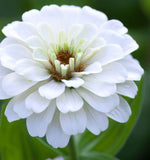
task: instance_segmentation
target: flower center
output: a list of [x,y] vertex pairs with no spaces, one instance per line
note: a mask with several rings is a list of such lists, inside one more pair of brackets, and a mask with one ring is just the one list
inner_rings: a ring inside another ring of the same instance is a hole
[[51,73],[51,78],[52,78],[57,81],[61,81],[63,79],[70,79],[72,76],[72,72],[82,72],[84,69],[85,65],[81,63],[81,61],[83,54],[82,52],[76,52],[78,53],[74,52],[76,53],[69,51],[71,50],[61,50],[56,53],[55,52],[51,52],[50,56],[51,56],[50,60],[49,60],[51,67],[50,71]]
[[73,72],[81,72],[83,71],[85,66],[84,63],[82,63],[83,54],[82,49],[81,47],[84,41],[82,39],[77,42],[76,42],[73,40],[68,40],[64,31],[60,31],[59,33],[58,40],[58,44],[56,43],[49,52],[48,54],[49,54],[50,69],[51,77],[52,78],[57,81],[61,81],[63,79],[68,79],[72,78],[73,74]]
[[56,56],[58,61],[59,60],[61,64],[65,64],[63,65],[69,64],[69,60],[70,58],[74,58],[74,56],[71,52],[71,55],[69,51],[65,51],[62,50],[61,52],[60,50]]

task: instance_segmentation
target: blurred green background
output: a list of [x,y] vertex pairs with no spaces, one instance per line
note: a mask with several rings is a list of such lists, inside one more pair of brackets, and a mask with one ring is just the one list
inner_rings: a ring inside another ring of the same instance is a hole
[[[107,15],[109,19],[118,19],[123,22],[125,26],[129,29],[129,32],[138,43],[140,46],[139,50],[131,54],[138,59],[145,70],[144,84],[143,91],[143,99],[141,108],[141,112],[139,116],[138,120],[132,132],[124,145],[116,155],[119,159],[124,160],[150,160],[150,129],[149,125],[150,121],[150,63],[150,0],[0,0],[0,30],[8,23],[15,20],[21,20],[21,15],[26,11],[34,8],[39,9],[44,5],[49,4],[56,4],[60,5],[64,4],[68,4],[81,6],[88,5],[98,10],[103,11]],[[38,155],[39,150],[37,146],[42,145],[34,139],[30,138],[26,132],[26,129],[20,124],[24,123],[23,121],[15,122],[13,124],[13,129],[11,124],[9,128],[4,126],[3,121],[5,121],[5,125],[7,122],[5,118],[1,123],[2,127],[0,133],[0,159],[4,160],[8,160],[6,154],[14,155],[16,151],[20,149],[23,152],[19,154],[20,158],[15,160],[22,160],[22,156],[26,155],[27,160],[35,160]],[[4,141],[11,141],[12,143],[8,150],[4,149],[6,144],[2,144],[1,140],[4,136],[9,138]],[[43,147],[41,152],[48,159],[49,154],[47,149]],[[1,41],[4,37],[0,31],[0,39]],[[15,139],[16,138],[20,139],[21,143],[16,142]],[[27,144],[30,144],[32,147],[27,150]],[[17,132],[12,132],[19,128],[22,128]],[[3,152],[6,152],[5,157]],[[32,151],[32,157],[30,156]]]

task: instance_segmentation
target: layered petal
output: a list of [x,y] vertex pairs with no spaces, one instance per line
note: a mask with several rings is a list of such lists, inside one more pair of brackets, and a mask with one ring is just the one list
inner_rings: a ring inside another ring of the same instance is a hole
[[35,25],[31,25],[33,24],[26,22],[22,22],[16,21],[14,22],[13,22],[9,24],[2,29],[2,33],[3,32],[5,36],[9,37],[13,37],[23,40],[23,41],[30,37],[34,35],[38,35],[38,34],[34,26]]
[[69,79],[71,80],[67,80],[63,79],[62,82],[64,82],[64,84],[68,87],[72,87],[77,88],[83,85],[84,83],[84,82],[81,78],[75,77],[73,78]]
[[74,112],[80,110],[83,105],[83,103],[84,103],[82,99],[74,89],[68,89],[70,88],[66,89],[64,93],[58,97],[57,96],[56,102],[57,106],[60,111],[60,112],[65,113],[70,112]]
[[61,16],[59,15],[62,15],[62,12],[59,6],[55,5],[51,5],[49,6],[45,6],[42,8],[40,13],[42,17],[42,21],[48,23],[52,28],[54,35],[56,35],[57,37],[58,31],[66,29],[65,28],[65,24],[63,20],[65,19]]
[[11,70],[8,69],[2,66],[0,62],[0,78],[1,78],[6,75],[12,72],[11,71]]
[[41,36],[44,40],[44,42],[48,44],[48,45],[52,45],[50,44],[54,43],[55,39],[53,32],[50,26],[51,25],[49,25],[46,23],[40,23],[38,26],[38,30]]
[[77,24],[80,16],[81,8],[76,6],[74,6],[62,5],[61,7],[62,15],[63,13],[64,22],[66,25],[66,31],[69,30],[72,25]]
[[137,60],[131,57],[133,56],[129,55],[127,56],[123,59],[118,61],[120,63],[125,67],[128,72],[128,75],[127,80],[138,80],[138,81],[140,80],[142,75],[144,72],[144,71]]
[[105,66],[104,65],[102,72],[96,75],[97,79],[100,81],[110,83],[118,83],[125,82],[127,78],[128,74],[128,71],[126,69],[121,63],[114,62],[109,64]]
[[125,81],[127,82],[117,84],[117,93],[128,97],[133,98],[136,96],[138,89],[136,85],[133,81]]
[[19,45],[17,44],[24,46],[28,48],[27,44],[23,41],[14,37],[7,37],[5,38],[1,41],[0,46],[2,48],[4,48],[10,45],[17,45],[15,44]]
[[124,34],[128,31],[126,27],[124,27],[122,23],[118,20],[110,20],[108,21],[103,24],[102,25],[100,29],[103,30],[111,30],[116,32],[117,33]]
[[11,70],[14,70],[15,66],[15,62],[16,63],[14,59],[6,55],[2,55],[1,60],[2,65],[7,68]]
[[34,49],[37,48],[45,49],[46,47],[46,45],[41,37],[37,36],[33,36],[29,37],[26,41],[26,42],[30,48]]
[[80,23],[82,23],[86,24],[91,23],[95,24],[99,27],[105,22],[107,21],[107,16],[103,13],[99,11],[95,10],[94,10],[91,8],[87,6],[84,6],[82,10],[82,12],[80,16]]
[[35,113],[33,114],[29,117],[28,117],[26,122],[28,131],[29,131],[29,134],[34,137],[36,136],[43,137],[46,133],[48,125],[50,124],[53,118],[55,111],[56,107],[55,102],[54,100],[48,107],[46,110],[41,113]]
[[22,59],[25,58],[31,58],[31,51],[27,48],[22,45],[18,44],[13,44],[11,45],[10,45],[4,48],[3,51],[4,53],[1,58],[1,62],[3,66],[12,70],[14,70],[15,66],[17,61]]
[[34,112],[31,110],[26,108],[25,103],[25,99],[24,101],[25,96],[24,95],[20,95],[22,96],[16,97],[14,98],[15,104],[14,102],[13,109],[15,113],[17,113],[20,118],[26,118],[32,114]]
[[84,131],[86,127],[86,122],[87,120],[85,112],[82,108],[81,110],[80,110],[76,112],[71,112],[64,114],[65,113],[60,113],[60,121],[63,131],[68,135],[75,135],[75,134],[84,132]]
[[88,50],[96,48],[99,48],[105,45],[106,45],[106,43],[104,39],[100,37],[95,37],[97,38],[93,39],[94,40],[90,42],[92,43],[89,43],[87,47],[87,51],[85,52],[88,52]]
[[8,99],[12,97],[12,96],[5,94],[7,93],[3,90],[2,86],[2,82],[3,80],[4,79],[0,78],[0,98],[1,100],[6,99]]
[[105,97],[101,97],[94,94],[82,88],[78,88],[80,89],[77,89],[77,91],[84,100],[92,107],[98,111],[106,113],[111,111],[113,109],[118,105],[119,105],[119,98],[117,94],[111,95],[113,96]]
[[37,83],[35,82],[26,80],[25,78],[13,72],[14,73],[11,73],[5,76],[2,81],[2,88],[7,95],[11,96],[15,96],[25,91]]
[[8,95],[7,96],[6,91],[5,93],[2,87],[3,77],[8,74],[12,72],[8,69],[4,67],[0,64],[0,99],[7,99],[12,97]]
[[39,90],[40,95],[48,99],[53,99],[61,95],[65,90],[65,85],[63,83],[57,82],[53,80],[50,81],[50,82],[40,87]]
[[110,44],[116,44],[120,46],[123,50],[124,55],[128,55],[129,54],[137,49],[138,49],[138,45],[134,39],[129,35],[128,34],[120,35],[120,34],[110,30],[110,31],[108,30],[104,30],[106,31],[102,31],[100,34],[100,37],[103,37],[106,42]]
[[40,113],[44,111],[49,105],[51,101],[41,96],[38,91],[36,91],[32,93],[25,99],[25,104],[26,108],[31,110],[36,113]]
[[32,54],[33,58],[33,59],[41,62],[48,62],[49,59],[47,53],[46,54],[47,50],[46,52],[45,50],[40,48],[36,48],[36,50],[35,48]]
[[60,116],[58,112],[54,115],[54,117],[52,121],[48,127],[46,134],[46,138],[49,144],[51,144],[54,148],[58,148],[58,147],[62,148],[66,146],[68,144],[70,137],[69,135],[65,134],[61,127],[59,119],[59,115]]
[[26,118],[33,114],[33,111],[31,109],[26,107],[25,101],[29,94],[30,95],[35,89],[36,91],[36,87],[37,86],[33,87],[26,91],[16,96],[12,99],[13,101],[13,105],[12,107],[14,112],[17,113],[20,118]]
[[87,75],[91,74],[100,73],[102,70],[101,64],[99,62],[95,62],[87,66],[84,70],[85,71],[79,72],[74,72],[73,75],[78,76]]
[[97,77],[93,75],[89,75],[85,77],[84,78],[85,83],[81,86],[83,87],[97,95],[102,97],[106,97],[111,95],[115,93],[116,91],[116,85],[112,83],[100,82],[98,78],[97,80]]
[[[73,39],[78,46],[78,47],[80,46],[84,51],[90,43],[95,39],[98,34],[98,28],[93,24],[86,24],[82,26],[82,28],[79,33],[76,37],[73,37]],[[81,47],[78,43],[81,41],[82,39],[84,43],[82,43]]]
[[15,121],[21,119],[17,113],[15,111],[14,113],[13,107],[15,102],[13,98],[12,100],[10,100],[6,108],[5,112],[5,116],[6,116],[8,121],[10,122]]
[[106,130],[108,127],[108,119],[106,115],[102,113],[97,111],[90,106],[86,103],[84,106],[85,112],[86,112],[87,120],[87,129],[91,132],[96,135],[100,134],[100,132]]
[[116,105],[116,108],[111,111],[112,112],[107,113],[107,116],[114,120],[118,122],[123,123],[127,122],[131,114],[131,110],[129,105],[121,96],[120,99],[120,103],[117,107]]
[[21,59],[23,60],[19,60],[16,64],[15,70],[17,74],[18,73],[20,75],[24,76],[26,79],[34,81],[40,81],[45,80],[49,78],[50,78],[50,74],[48,70],[44,67],[45,66],[41,64],[32,60],[28,59]]
[[96,61],[100,62],[101,65],[105,65],[107,64],[123,58],[124,56],[123,50],[122,49],[119,45],[113,44],[110,44],[106,45],[97,50],[97,52],[91,52],[91,53],[87,55],[87,58],[85,55],[85,59],[88,59],[88,63],[92,63]]
[[22,16],[22,20],[25,22],[29,22],[35,25],[37,25],[38,22],[39,24],[39,22],[42,18],[40,14],[40,11],[35,9],[32,9],[32,10],[25,12]]

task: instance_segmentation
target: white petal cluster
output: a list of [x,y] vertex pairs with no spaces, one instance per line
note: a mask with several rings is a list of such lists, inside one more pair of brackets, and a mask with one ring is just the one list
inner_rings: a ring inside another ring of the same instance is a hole
[[26,122],[28,131],[31,136],[37,136],[41,137],[46,136],[48,143],[55,147],[64,147],[68,144],[70,136],[84,132],[86,128],[91,132],[96,135],[108,128],[108,117],[114,120],[122,123],[126,122],[131,114],[131,110],[129,105],[121,95],[134,98],[137,92],[137,85],[132,81],[139,81],[143,72],[138,62],[129,54],[138,48],[138,44],[133,40],[131,36],[127,34],[127,30],[119,20],[108,20],[105,14],[86,6],[82,8],[74,6],[63,6],[51,5],[49,6],[44,6],[40,11],[36,10],[32,10],[24,13],[22,17],[22,21],[16,21],[4,27],[2,31],[6,37],[0,44],[0,99],[5,99],[12,98],[8,104],[5,113],[9,122],[26,118]]

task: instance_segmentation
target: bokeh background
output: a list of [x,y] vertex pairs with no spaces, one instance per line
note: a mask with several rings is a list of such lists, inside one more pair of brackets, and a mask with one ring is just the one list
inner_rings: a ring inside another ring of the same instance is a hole
[[[44,5],[49,4],[56,4],[60,5],[65,4],[76,5],[81,6],[88,5],[98,10],[103,11],[107,15],[109,19],[119,19],[128,28],[129,32],[132,36],[138,43],[140,47],[138,51],[134,52],[132,55],[139,60],[142,66],[145,70],[143,90],[143,96],[141,106],[141,112],[132,132],[129,136],[125,144],[116,155],[119,159],[124,160],[150,160],[150,0],[0,0],[0,29],[8,23],[15,20],[21,20],[21,15],[26,11],[34,8],[39,9]],[[1,123],[0,134],[0,160],[22,160],[24,156],[28,160],[37,160],[39,155],[39,154],[43,154],[46,159],[49,155],[48,150],[43,146],[39,152],[40,141],[39,143],[33,138],[29,137],[23,124],[23,121],[19,121],[9,125],[5,118]],[[2,40],[4,37],[0,30],[0,40]],[[17,158],[14,159],[15,155]],[[2,111],[2,106],[0,110]],[[28,147],[30,144],[30,148]]]

